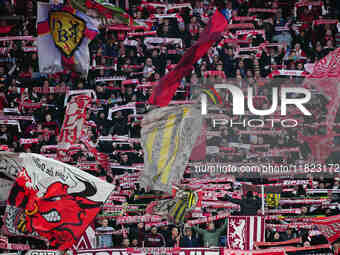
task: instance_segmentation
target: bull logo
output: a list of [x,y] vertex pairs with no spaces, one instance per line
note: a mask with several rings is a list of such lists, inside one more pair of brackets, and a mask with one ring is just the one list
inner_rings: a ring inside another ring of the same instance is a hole
[[24,176],[18,178],[11,192],[9,199],[9,204],[18,208],[22,208],[23,212],[16,222],[16,227],[22,234],[36,234],[48,240],[51,247],[60,249],[69,248],[79,239],[82,233],[90,222],[100,210],[101,203],[89,200],[89,198],[97,193],[96,186],[87,181],[76,177],[79,182],[84,186],[83,190],[78,191],[74,191],[69,185],[57,180],[50,183],[45,191],[39,197],[37,194],[42,192],[31,188],[27,188],[28,179]]
[[50,30],[56,46],[68,57],[72,56],[74,52],[78,47],[81,43],[84,36],[84,33],[86,26],[85,22],[81,19],[71,14],[72,13],[58,11],[50,12],[49,21]]

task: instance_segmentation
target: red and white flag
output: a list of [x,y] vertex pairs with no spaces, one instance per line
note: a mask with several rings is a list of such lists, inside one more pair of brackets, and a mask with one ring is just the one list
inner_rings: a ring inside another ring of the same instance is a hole
[[265,235],[265,221],[264,217],[258,216],[232,216],[228,218],[228,228],[227,235],[228,247],[231,249],[250,250],[254,249],[255,242],[264,241]]
[[76,250],[80,250],[95,249],[96,247],[96,237],[95,233],[94,224],[92,223],[86,230],[80,238],[77,243],[73,245],[73,249]]
[[332,243],[339,238],[340,238],[340,215],[335,215],[337,216],[326,217],[318,218],[313,221],[314,224],[316,224],[321,233],[326,237],[330,244],[331,243]]

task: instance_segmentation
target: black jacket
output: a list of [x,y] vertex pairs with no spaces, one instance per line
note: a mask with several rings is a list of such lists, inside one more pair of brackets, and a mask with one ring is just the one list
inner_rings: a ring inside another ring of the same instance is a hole
[[236,199],[232,198],[227,195],[223,198],[223,200],[232,202],[240,205],[240,215],[250,216],[255,215],[257,215],[257,212],[260,208],[261,210],[261,201],[260,199],[255,197],[251,198],[246,197],[242,199]]
[[183,236],[185,237],[181,238],[180,243],[180,247],[192,248],[193,247],[197,247],[201,246],[199,244],[199,240],[196,238],[192,236],[190,240],[187,236]]

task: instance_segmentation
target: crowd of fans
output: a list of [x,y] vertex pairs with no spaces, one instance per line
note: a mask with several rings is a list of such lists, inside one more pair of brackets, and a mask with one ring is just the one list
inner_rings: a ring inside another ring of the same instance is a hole
[[[90,45],[91,67],[87,79],[82,79],[67,70],[60,74],[47,75],[39,72],[38,58],[34,40],[0,40],[0,107],[3,119],[0,123],[0,145],[7,145],[10,151],[47,154],[46,145],[56,145],[64,116],[66,90],[93,89],[97,98],[88,112],[88,120],[95,123],[89,138],[99,151],[109,155],[110,161],[121,166],[132,166],[143,162],[143,152],[139,142],[140,134],[140,116],[147,111],[146,101],[150,93],[150,87],[173,68],[185,51],[197,41],[215,7],[208,1],[190,1],[192,8],[176,9],[181,18],[156,19],[151,25],[151,30],[157,32],[153,37],[181,39],[168,43],[158,44],[155,40],[146,45],[143,35],[129,36],[129,32],[110,25],[101,28],[100,33]],[[246,23],[252,23],[255,30],[263,30],[264,34],[247,34],[236,37],[237,29],[225,34],[225,39],[236,38],[243,41],[239,43],[219,41],[209,50],[208,54],[198,61],[190,77],[184,78],[173,100],[196,100],[199,86],[220,83],[227,81],[244,88],[250,86],[255,88],[256,106],[260,109],[267,109],[271,103],[271,87],[292,84],[300,86],[304,78],[298,72],[287,79],[277,79],[270,74],[281,69],[308,72],[304,67],[319,60],[340,45],[340,1],[323,0],[318,5],[311,1],[305,1],[299,6],[295,0],[251,1],[235,0],[226,2],[233,24],[240,22],[236,17],[254,17]],[[241,133],[252,129],[241,125],[230,127],[223,125],[217,126],[208,120],[207,145],[222,148],[230,148],[230,143],[251,145],[250,148],[239,147],[206,155],[208,161],[231,162],[237,164],[282,163],[309,162],[314,158],[310,146],[300,137],[325,134],[326,128],[314,123],[325,123],[326,107],[329,99],[320,93],[315,93],[307,107],[313,111],[313,116],[304,117],[291,113],[295,118],[302,121],[303,127],[285,129],[275,123],[276,132],[259,135]],[[208,224],[207,229],[187,226],[168,226],[145,228],[143,223],[126,225],[127,235],[98,234],[98,247],[195,247],[226,246],[225,227],[222,221]],[[10,36],[36,36],[36,2],[31,0],[19,1],[0,0],[0,39]],[[298,245],[307,246],[328,242],[321,235],[311,236],[311,229],[290,228],[286,231],[267,228],[266,241],[283,241],[302,236],[302,242]],[[281,194],[281,198],[286,197],[294,198],[305,197],[307,189],[339,189],[339,180],[328,177],[314,177],[315,186],[306,185],[294,186]],[[147,21],[154,14],[162,14],[164,9],[142,4],[138,0],[129,2],[128,12],[137,20]],[[331,207],[304,205],[293,205],[301,209],[301,215],[336,215],[340,212],[335,202],[340,199],[333,193]],[[114,217],[103,217],[97,221],[98,231],[114,232],[122,227],[115,224]],[[105,177],[112,182],[114,176],[135,171],[127,168],[112,167],[110,175],[102,168],[92,174]],[[231,107],[227,107],[221,112],[220,108],[214,113],[228,116],[238,123],[258,117],[231,117]],[[130,144],[115,142],[101,138],[109,136],[124,136],[137,139]],[[93,154],[74,154],[74,161],[94,161]],[[112,113],[109,109],[136,102],[135,110],[119,110]],[[14,123],[6,121],[8,116],[33,116],[32,120],[28,118]],[[327,159],[327,163],[337,163],[338,153],[334,150]],[[134,199],[131,195],[127,202],[150,203],[150,199]],[[264,8],[275,11],[249,13],[251,8]],[[57,88],[54,93],[43,93],[35,88]],[[21,143],[21,138],[38,139],[37,143]],[[134,194],[146,194],[136,184]],[[232,192],[240,190],[240,186],[230,183]],[[281,153],[270,155],[264,153],[282,149]],[[336,20],[319,24],[315,21],[323,19]],[[252,183],[263,183],[263,179],[253,178]],[[253,212],[259,211],[258,203],[254,202]],[[336,135],[333,142],[336,149],[339,142]],[[40,247],[41,243],[32,240],[32,245]],[[225,95],[228,106],[232,99]],[[185,3],[181,0],[167,3]],[[213,211],[212,215],[219,214],[219,210]],[[270,126],[262,130],[274,130]],[[229,211],[235,216],[238,211]],[[240,180],[244,180],[245,176],[239,176]],[[284,205],[280,208],[293,208]],[[204,208],[203,213],[210,213]],[[126,82],[135,79],[139,81]]]

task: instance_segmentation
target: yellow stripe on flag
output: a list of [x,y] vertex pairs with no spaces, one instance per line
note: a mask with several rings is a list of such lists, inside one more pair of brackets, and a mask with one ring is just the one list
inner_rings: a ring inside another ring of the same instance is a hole
[[162,171],[166,164],[167,160],[169,157],[169,151],[171,142],[172,134],[173,130],[175,126],[176,116],[175,114],[171,114],[168,118],[165,125],[163,134],[161,150],[160,151],[158,163],[157,167],[158,171],[158,175],[160,175]]
[[158,128],[155,128],[149,135],[148,140],[147,138],[146,148],[148,156],[148,160],[151,164],[152,162],[152,150],[154,143],[158,130]]
[[[176,129],[176,134],[174,146],[174,150],[167,165],[165,167],[164,171],[162,172],[161,181],[163,184],[167,184],[168,182],[169,174],[172,166],[177,154],[179,142],[180,131],[180,126],[182,124],[179,124],[179,125]],[[171,140],[171,134],[170,132],[170,136],[166,143],[167,147],[167,151],[166,149],[167,154],[165,155],[162,154],[162,152],[164,148],[164,143],[162,146],[161,152],[160,156],[165,158],[164,162],[168,157],[169,159],[168,150],[169,152],[169,147]],[[185,117],[188,114],[189,110],[188,108],[183,108],[183,114],[181,120],[182,121]],[[174,126],[173,124],[172,127],[171,132]],[[161,169],[159,168],[158,168],[159,170]]]
[[217,103],[216,99],[214,95],[214,94],[209,91],[210,90],[205,89],[202,91],[209,95],[210,98],[216,106]]

